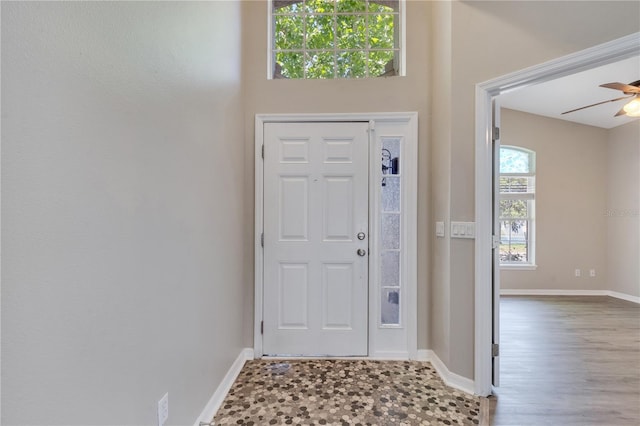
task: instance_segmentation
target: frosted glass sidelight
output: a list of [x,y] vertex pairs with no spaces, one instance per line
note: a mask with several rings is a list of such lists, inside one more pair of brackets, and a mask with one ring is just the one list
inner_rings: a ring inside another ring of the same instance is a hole
[[400,249],[400,215],[395,213],[388,213],[382,215],[381,227],[382,243],[382,249]]
[[400,212],[400,177],[385,177],[385,184],[382,188],[382,212]]
[[[387,137],[382,139],[383,160],[387,154],[391,158],[400,158],[401,154],[400,150],[401,138],[395,137],[389,138],[391,137]],[[383,151],[387,150],[388,152]]]
[[381,282],[382,286],[400,286],[400,253],[397,251],[384,251],[381,255]]
[[383,288],[381,296],[381,323],[384,325],[400,325],[400,289],[393,289]]
[[380,193],[380,205],[381,209],[380,222],[380,296],[380,316],[381,326],[399,326],[401,313],[401,261],[402,257],[401,242],[401,221],[403,190],[402,176],[403,152],[403,138],[395,136],[381,137],[382,147],[381,159],[382,171],[382,179]]

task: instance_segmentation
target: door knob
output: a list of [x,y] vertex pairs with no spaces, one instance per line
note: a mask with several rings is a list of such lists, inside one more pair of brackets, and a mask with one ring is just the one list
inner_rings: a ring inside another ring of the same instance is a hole
[[358,249],[357,252],[358,255],[361,256],[365,256],[366,252],[366,250],[362,249]]

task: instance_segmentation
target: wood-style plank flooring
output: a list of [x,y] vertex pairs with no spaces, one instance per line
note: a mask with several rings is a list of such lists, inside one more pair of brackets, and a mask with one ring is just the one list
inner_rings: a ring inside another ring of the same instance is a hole
[[516,426],[533,425],[598,425],[617,426],[640,425],[640,305],[608,297],[590,296],[546,296],[542,297],[520,296],[508,296],[501,299],[501,357],[501,385],[494,390],[496,396],[491,405],[491,424]]

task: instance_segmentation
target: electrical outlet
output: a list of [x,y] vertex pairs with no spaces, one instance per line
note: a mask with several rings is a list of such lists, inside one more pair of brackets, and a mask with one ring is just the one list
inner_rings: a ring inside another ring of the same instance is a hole
[[596,270],[594,269],[590,269],[590,273],[589,271],[590,277],[596,277]]
[[575,277],[581,277],[581,270],[579,269],[575,269]]
[[158,426],[163,426],[166,421],[168,418],[169,414],[168,397],[168,393],[166,393],[158,402]]

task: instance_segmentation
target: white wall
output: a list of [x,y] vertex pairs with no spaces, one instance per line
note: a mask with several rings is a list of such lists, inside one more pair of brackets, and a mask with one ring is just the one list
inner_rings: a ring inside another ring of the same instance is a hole
[[[605,217],[607,169],[607,130],[502,108],[501,127],[501,144],[514,145],[536,151],[535,257],[537,270],[501,270],[501,289],[603,290],[607,288],[606,247],[607,238]],[[575,277],[574,269],[581,269],[582,277]],[[590,269],[595,269],[596,277],[589,277]]]
[[244,169],[240,73],[240,5],[236,2],[165,3],[161,2],[2,2],[2,425],[31,424],[155,424],[157,402],[168,390],[170,407],[169,425],[193,423],[242,347],[243,284],[246,277],[242,262]]
[[606,158],[607,164],[607,197],[606,212],[607,236],[608,290],[640,298],[640,138],[640,120],[622,126],[609,130],[607,145],[608,149]]

